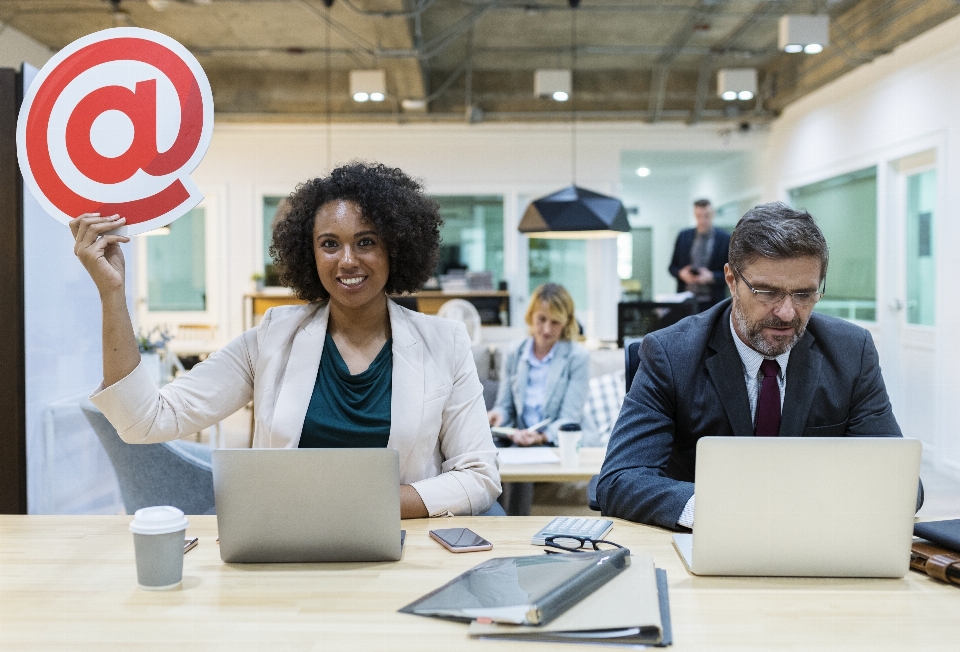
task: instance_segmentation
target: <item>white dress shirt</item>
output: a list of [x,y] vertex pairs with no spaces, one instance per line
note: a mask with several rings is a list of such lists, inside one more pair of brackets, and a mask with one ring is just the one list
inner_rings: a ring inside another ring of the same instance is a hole
[[[751,420],[755,424],[758,398],[762,380],[760,373],[760,366],[765,359],[775,359],[778,363],[780,370],[777,377],[780,395],[780,405],[782,410],[786,387],[786,370],[790,354],[790,350],[774,358],[769,358],[751,348],[740,339],[733,326],[732,316],[731,315],[730,327],[734,342],[742,362],[744,376],[750,407]],[[694,521],[695,499],[695,493],[687,502],[677,522],[681,526],[692,528]]]

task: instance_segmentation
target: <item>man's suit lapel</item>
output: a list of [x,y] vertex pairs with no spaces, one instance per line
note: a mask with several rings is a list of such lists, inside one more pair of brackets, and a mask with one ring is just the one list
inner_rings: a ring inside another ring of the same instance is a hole
[[742,362],[733,340],[730,330],[730,309],[727,309],[717,323],[709,343],[709,348],[716,353],[706,359],[707,370],[735,436],[750,436],[754,435],[752,420],[749,410],[749,399],[747,395]]
[[822,354],[811,346],[816,339],[808,330],[791,351],[787,367],[786,386],[779,437],[801,437],[811,408],[822,361]]

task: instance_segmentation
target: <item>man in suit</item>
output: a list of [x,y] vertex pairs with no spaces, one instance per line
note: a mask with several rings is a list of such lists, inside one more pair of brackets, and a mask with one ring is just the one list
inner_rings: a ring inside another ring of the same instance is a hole
[[697,227],[681,231],[677,238],[669,271],[671,275],[678,279],[677,292],[689,291],[693,292],[698,303],[698,309],[702,311],[723,300],[725,296],[724,266],[727,262],[730,237],[729,233],[712,227],[714,212],[708,199],[700,199],[694,202],[694,211]]
[[693,527],[696,441],[705,436],[901,436],[881,376],[876,348],[868,331],[843,320],[811,313],[822,292],[828,261],[827,244],[811,216],[780,203],[759,205],[744,215],[733,232],[724,277],[732,298],[668,328],[647,335],[642,342],[640,365],[611,436],[598,485],[597,498],[604,514],[667,528]]

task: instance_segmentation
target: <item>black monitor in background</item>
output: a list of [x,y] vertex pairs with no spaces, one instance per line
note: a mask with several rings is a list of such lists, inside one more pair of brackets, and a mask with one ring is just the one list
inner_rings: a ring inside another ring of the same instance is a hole
[[694,314],[697,310],[696,300],[690,299],[679,303],[663,303],[644,301],[636,301],[622,302],[618,304],[618,334],[617,339],[618,347],[623,348],[625,338],[632,338],[645,336],[649,333],[672,325],[684,318]]

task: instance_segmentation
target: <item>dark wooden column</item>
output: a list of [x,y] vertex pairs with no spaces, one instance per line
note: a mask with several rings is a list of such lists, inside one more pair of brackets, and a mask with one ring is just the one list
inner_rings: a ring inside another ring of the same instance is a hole
[[26,428],[23,235],[21,184],[17,160],[16,139],[16,127],[21,91],[20,75],[14,69],[0,68],[0,513],[27,513],[26,476]]

